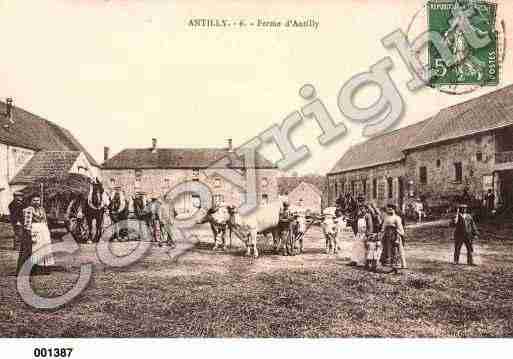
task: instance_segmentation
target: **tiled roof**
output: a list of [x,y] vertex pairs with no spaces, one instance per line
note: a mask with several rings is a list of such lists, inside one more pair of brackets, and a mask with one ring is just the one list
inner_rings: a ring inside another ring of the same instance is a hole
[[443,117],[431,122],[429,125],[425,127],[405,149],[412,149],[435,143],[441,142],[491,130],[507,126],[513,125],[513,108],[505,108],[500,104],[496,104],[489,102],[469,109],[453,118]]
[[69,131],[51,122],[18,107],[14,107],[13,114],[14,123],[11,124],[5,116],[6,108],[6,104],[0,100],[0,143],[4,143],[15,146],[31,149],[38,151],[42,150],[53,151],[79,151],[84,153],[91,165],[98,166],[98,164],[94,159]]
[[434,116],[416,124],[383,134],[351,147],[346,152],[329,173],[332,174],[375,166],[399,161],[405,158],[404,151],[477,133],[483,132],[513,124],[513,85],[511,85],[487,94],[444,109]]
[[428,119],[406,127],[386,133],[382,135],[374,137],[362,143],[350,147],[342,157],[335,165],[329,173],[332,174],[390,163],[401,161],[404,157],[403,150],[408,143],[429,121]]
[[300,176],[278,177],[278,191],[280,195],[284,195],[286,193],[290,193],[302,183],[304,182],[311,185],[316,189],[319,194],[322,194],[325,188],[326,176],[309,175],[305,176]]
[[441,110],[419,134],[412,139],[406,148],[411,149],[436,142],[440,142],[480,132],[484,132],[494,128],[510,125],[513,109],[513,86],[508,86],[499,90]]
[[[217,161],[223,158],[228,157],[233,168],[244,168],[244,163],[243,158],[237,156],[235,152],[220,148],[219,149],[209,148],[181,148],[158,148],[154,151],[150,148],[144,149],[126,149],[122,151],[106,161],[102,165],[104,169],[168,169],[191,168],[207,168],[213,165]],[[259,169],[273,168],[277,167],[260,155],[256,153],[255,167]]]
[[38,151],[10,182],[12,184],[25,184],[32,183],[43,178],[47,179],[52,178],[63,178],[68,174],[80,154],[78,151]]

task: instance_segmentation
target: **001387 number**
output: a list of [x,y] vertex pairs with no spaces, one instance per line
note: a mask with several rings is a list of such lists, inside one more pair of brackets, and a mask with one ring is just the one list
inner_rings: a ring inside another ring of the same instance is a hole
[[70,357],[73,350],[73,348],[35,348],[33,353],[35,358],[68,358]]

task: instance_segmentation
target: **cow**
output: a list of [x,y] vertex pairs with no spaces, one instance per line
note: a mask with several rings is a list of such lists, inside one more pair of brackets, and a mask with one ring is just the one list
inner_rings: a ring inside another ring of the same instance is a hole
[[335,255],[338,249],[337,237],[339,229],[337,221],[333,215],[326,215],[321,223],[322,230],[326,241],[325,247],[325,251],[328,255],[332,250]]
[[226,245],[226,237],[225,239],[227,228],[229,231],[230,240],[231,240],[232,232],[232,228],[230,224],[231,215],[232,211],[232,207],[229,207],[224,205],[213,208],[206,211],[202,218],[196,223],[200,224],[209,223],[211,227],[213,233],[214,243],[213,250],[218,249],[217,238],[219,234],[222,241],[222,245],[221,249],[225,251]]
[[260,233],[272,233],[275,245],[275,250],[279,251],[281,244],[281,240],[283,228],[280,220],[282,215],[286,209],[284,202],[280,200],[276,200],[264,205],[259,206],[256,210],[246,215],[242,215],[232,208],[231,215],[231,225],[234,231],[246,245],[246,255],[250,257],[252,251],[255,258],[259,255],[257,247],[257,235]]

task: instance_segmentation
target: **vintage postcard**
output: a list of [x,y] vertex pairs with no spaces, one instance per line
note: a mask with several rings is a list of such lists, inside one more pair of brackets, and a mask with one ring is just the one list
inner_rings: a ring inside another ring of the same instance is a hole
[[[297,355],[336,354],[354,344],[361,355],[379,355],[393,344],[385,340],[368,352],[371,338],[416,339],[457,339],[465,356],[484,354],[470,346],[479,338],[511,338],[513,334],[513,67],[512,39],[513,2],[508,0],[318,0],[238,1],[176,0],[0,0],[0,28],[3,34],[0,70],[0,348],[8,357],[39,358],[141,357],[155,351],[154,358],[166,353],[207,356],[243,345],[256,346],[230,355]],[[409,355],[445,355],[413,348]],[[260,341],[222,341],[228,339],[254,338]],[[276,347],[264,347],[269,338]]]

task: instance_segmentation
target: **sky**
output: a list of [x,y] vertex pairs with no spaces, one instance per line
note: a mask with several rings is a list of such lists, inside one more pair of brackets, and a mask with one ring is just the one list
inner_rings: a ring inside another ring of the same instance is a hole
[[[481,88],[467,95],[450,95],[426,88],[413,93],[407,89],[408,71],[397,52],[383,47],[380,39],[397,29],[405,30],[426,1],[366,0],[199,1],[135,0],[0,0],[0,30],[2,34],[0,64],[0,98],[13,97],[16,105],[68,128],[100,163],[103,158],[103,146],[109,146],[112,155],[125,148],[150,147],[152,138],[158,138],[158,147],[223,147],[231,137],[235,146],[243,144],[274,124],[280,124],[288,115],[308,103],[297,94],[304,84],[312,84],[334,120],[347,126],[347,135],[324,147],[317,142],[320,131],[314,120],[306,119],[290,135],[294,145],[307,145],[312,155],[288,172],[326,174],[352,144],[362,141],[362,125],[348,120],[338,110],[337,97],[341,88],[352,76],[365,71],[388,55],[395,62],[391,75],[405,103],[405,112],[397,126],[401,127],[425,119],[443,108],[496,89],[492,87]],[[313,19],[319,22],[319,28],[202,28],[188,26],[190,20],[202,18],[254,21],[263,20]],[[504,19],[506,26],[506,40],[511,39],[508,26],[513,23],[513,1],[498,1],[498,20]],[[500,87],[513,83],[513,61],[506,46]],[[357,105],[372,105],[380,91],[371,86],[356,97]],[[262,146],[262,153],[273,162],[281,158],[274,144]],[[418,16],[413,22],[421,30],[424,20]]]

